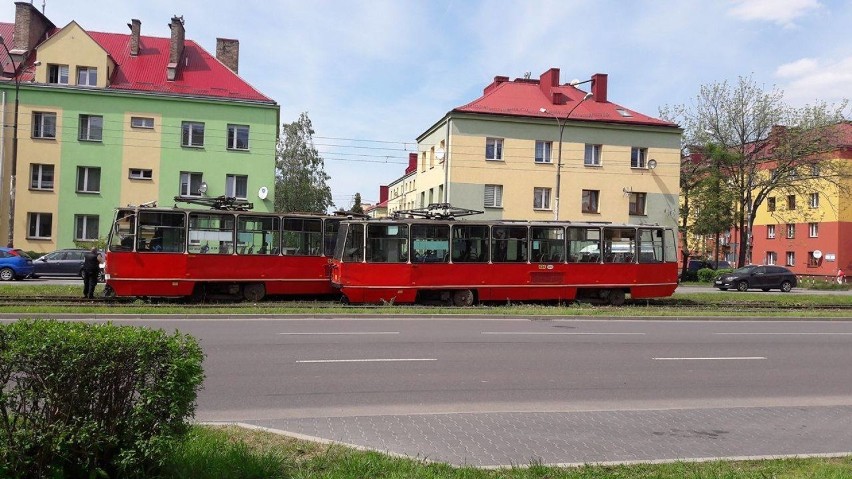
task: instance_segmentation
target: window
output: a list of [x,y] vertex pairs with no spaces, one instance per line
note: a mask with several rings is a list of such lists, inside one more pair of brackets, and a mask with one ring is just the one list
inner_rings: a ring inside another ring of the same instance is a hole
[[[367,224],[367,231],[366,254],[366,261],[372,263],[404,263],[408,261],[408,225],[402,224]],[[442,243],[439,238],[437,242]]]
[[786,227],[786,236],[789,240],[795,237],[795,224],[787,224]]
[[503,185],[485,185],[484,202],[484,207],[493,207],[498,208],[502,207],[502,203]]
[[593,144],[585,144],[584,165],[587,166],[601,166],[601,150],[602,146]]
[[79,141],[102,141],[103,123],[103,116],[87,115],[80,115]]
[[774,239],[776,236],[775,225],[767,225],[767,238],[770,239]]
[[640,229],[639,234],[638,249],[639,253],[638,260],[641,263],[655,263],[664,261],[664,230],[660,229]]
[[534,190],[534,200],[533,209],[550,209],[550,200],[551,190],[550,188],[536,187]]
[[818,165],[812,165],[811,168],[811,176],[815,177],[819,177],[821,172],[820,171],[820,166]]
[[645,168],[646,166],[647,148],[632,147],[631,152],[631,168]]
[[452,224],[452,261],[459,263],[483,263],[489,261],[489,238],[488,226]]
[[[186,219],[185,214],[180,212],[172,213],[168,212],[140,211],[138,215],[138,237],[136,243],[137,251],[183,253],[185,249],[186,235],[185,237]],[[208,241],[220,239],[216,236],[216,230],[209,228]],[[193,224],[198,224],[198,220],[191,216],[189,221]],[[231,235],[226,233],[222,237],[226,239]],[[231,229],[233,224],[232,215],[231,217]],[[213,221],[209,221],[205,224],[209,225]],[[198,232],[191,232],[192,235]]]
[[[197,247],[198,254],[232,254],[238,252],[234,247],[234,235],[235,219],[233,215],[222,214],[190,213],[189,218],[189,247],[191,252],[195,252]],[[149,246],[150,249],[156,251],[156,246]],[[160,235],[155,233],[155,237]]]
[[202,173],[194,172],[181,172],[180,177],[180,181],[179,194],[182,196],[193,196],[198,197],[202,194],[199,190],[202,183]]
[[33,123],[32,138],[56,138],[56,113],[48,112],[33,112]]
[[76,191],[79,193],[100,193],[100,176],[101,171],[99,167],[77,167],[77,184]]
[[634,192],[630,193],[629,202],[629,215],[645,215],[646,197],[647,193],[640,193]]
[[97,240],[99,236],[99,217],[96,215],[75,215],[75,240]]
[[233,197],[241,199],[247,199],[247,176],[243,175],[226,175],[225,195],[229,197]]
[[154,119],[149,117],[131,117],[131,127],[135,128],[154,129]]
[[535,163],[552,163],[552,142],[546,141],[536,141],[535,150]]
[[809,223],[809,236],[810,238],[814,238],[818,237],[819,227],[819,223],[815,223],[811,222],[813,223]]
[[810,194],[809,199],[809,204],[810,208],[818,208],[819,206],[819,192],[815,192]]
[[491,249],[493,262],[527,262],[527,249],[528,245],[527,236],[528,230],[526,226],[494,226],[492,229],[492,240]]
[[769,172],[771,181],[774,182],[778,179],[778,174],[777,169],[770,169]]
[[818,267],[819,265],[819,258],[815,257],[814,252],[815,251],[809,251],[808,254],[808,259],[807,266],[810,267]]
[[575,262],[596,263],[600,261],[600,246],[601,232],[600,228],[582,227],[569,227],[567,230],[567,238],[568,262]]
[[182,146],[187,147],[204,147],[204,123],[196,122],[182,122]]
[[633,263],[636,243],[636,230],[632,228],[624,228],[604,227],[603,256],[603,263]]
[[227,147],[228,149],[247,150],[249,149],[249,126],[241,125],[228,125],[228,138]]
[[53,190],[54,180],[54,165],[40,164],[31,164],[31,176],[30,189],[39,190]]
[[788,195],[787,198],[787,209],[790,210],[795,210],[796,208],[796,196],[794,195]]
[[776,265],[777,263],[777,253],[772,251],[767,251],[766,254],[766,259],[765,263],[768,265]]
[[324,251],[323,246],[323,231],[321,219],[285,218],[283,223],[282,252],[285,255],[318,256],[322,255]]
[[68,65],[62,65],[48,64],[48,83],[55,84],[60,84],[67,85],[69,82],[69,69]]
[[486,138],[486,145],[485,154],[486,160],[501,161],[503,160],[502,154],[503,152],[503,138]]
[[77,72],[77,86],[97,86],[97,68],[93,67],[78,67]]
[[[411,262],[445,263],[449,261],[450,255],[450,229],[449,225],[437,225],[417,224],[411,226],[411,247],[412,253]],[[394,248],[382,252],[381,260],[389,262],[393,262],[397,250]],[[368,248],[373,243],[369,242]]]
[[599,190],[582,190],[582,213],[598,213],[599,209]]
[[791,251],[787,251],[786,254],[786,265],[789,266],[794,266],[795,264],[795,252]]
[[561,227],[544,227],[534,226],[530,228],[532,237],[530,260],[545,263],[552,262],[556,263],[563,262],[565,258],[565,230]]
[[52,235],[52,213],[28,213],[28,238],[35,239],[49,239]]
[[776,207],[776,201],[775,197],[768,197],[767,200],[767,212],[771,212],[775,211]]
[[240,215],[238,223],[237,237],[241,243],[248,245],[243,254],[265,255],[278,254],[280,250],[279,218],[275,217],[252,216]]
[[142,180],[152,180],[152,170],[146,169],[130,168],[129,171],[129,179]]

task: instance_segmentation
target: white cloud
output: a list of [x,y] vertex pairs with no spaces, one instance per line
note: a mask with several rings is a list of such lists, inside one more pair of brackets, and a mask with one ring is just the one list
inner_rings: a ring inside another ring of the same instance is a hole
[[734,5],[728,12],[729,15],[746,20],[770,21],[786,27],[791,27],[795,19],[809,13],[809,11],[820,7],[819,0],[733,0]]
[[818,100],[833,103],[849,98],[852,81],[852,56],[839,59],[813,59],[807,58],[779,66],[774,74],[778,77],[783,79],[787,82],[778,85],[785,91],[785,100],[793,105],[800,106],[813,103]]
[[811,74],[819,68],[819,64],[817,60],[810,58],[805,58],[779,66],[776,71],[776,76],[783,77],[781,78],[796,77]]

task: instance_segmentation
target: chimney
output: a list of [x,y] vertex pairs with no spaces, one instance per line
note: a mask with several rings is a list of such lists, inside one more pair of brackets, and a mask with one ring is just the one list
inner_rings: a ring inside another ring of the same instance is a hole
[[55,28],[55,25],[40,12],[31,3],[25,2],[16,2],[15,22],[12,47],[10,52],[18,65],[24,59],[26,54],[32,50],[44,37],[45,33],[50,29]]
[[406,174],[416,171],[418,162],[418,154],[416,153],[409,153],[409,164],[405,171]]
[[238,73],[239,55],[239,40],[233,39],[217,38],[216,58],[235,73]]
[[607,102],[607,74],[597,73],[592,76],[592,89],[593,97],[596,102]]
[[381,185],[380,188],[379,204],[383,203],[387,201],[388,201],[388,186],[386,185]]
[[131,56],[138,56],[139,52],[140,43],[141,21],[137,19],[132,19],[130,24],[128,24],[131,30],[130,53]]
[[179,63],[181,59],[184,49],[185,35],[184,22],[183,17],[173,16],[169,25],[171,30],[170,49],[170,54],[169,63],[167,66],[167,80],[174,81]]
[[484,90],[484,94],[488,94],[488,93],[496,88],[501,84],[509,81],[509,76],[495,76],[493,81],[490,85],[486,86]]

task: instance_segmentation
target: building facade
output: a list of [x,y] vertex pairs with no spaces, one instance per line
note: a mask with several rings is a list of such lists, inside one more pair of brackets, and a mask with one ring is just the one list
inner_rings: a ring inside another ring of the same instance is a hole
[[[141,21],[132,20],[129,34],[88,32],[74,21],[59,29],[29,3],[17,2],[15,24],[0,23],[0,32],[9,51],[2,50],[4,77],[1,83],[3,107],[3,179],[0,234],[19,248],[41,252],[95,242],[107,236],[115,206],[147,203],[174,204],[176,195],[197,198],[231,196],[252,202],[256,211],[269,211],[273,209],[275,149],[278,136],[279,108],[275,102],[253,88],[238,76],[238,41],[218,38],[216,58],[185,36],[183,17],[173,17],[170,38],[141,36]],[[14,193],[10,189],[12,173],[16,175]],[[19,102],[15,116],[14,100]]]
[[476,218],[524,220],[559,220],[653,224],[676,226],[678,213],[680,144],[681,132],[677,125],[644,115],[611,102],[607,99],[607,74],[595,74],[591,80],[590,93],[577,88],[578,84],[560,84],[559,69],[553,68],[541,74],[539,79],[496,77],[480,98],[452,110],[418,137],[418,158],[415,166],[416,186],[403,202],[418,207],[447,202],[457,207],[486,211]]

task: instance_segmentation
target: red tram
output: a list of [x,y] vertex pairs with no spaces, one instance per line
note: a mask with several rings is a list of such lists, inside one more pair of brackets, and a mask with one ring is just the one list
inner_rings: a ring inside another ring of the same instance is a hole
[[470,305],[478,301],[525,301],[590,299],[615,305],[623,304],[628,293],[633,298],[655,298],[671,296],[676,288],[678,275],[676,232],[671,228],[649,225],[560,222],[472,221],[436,220],[428,218],[366,221],[348,220],[341,223],[332,266],[331,281],[350,303],[412,303],[424,301],[446,301],[458,306]]
[[329,282],[330,270],[329,260],[334,248],[341,217],[300,214],[274,214],[250,212],[148,207],[117,208],[109,239],[105,266],[107,295],[122,297],[186,297],[198,301],[215,297],[243,298],[250,301],[257,301],[268,295],[323,295],[338,294]]

